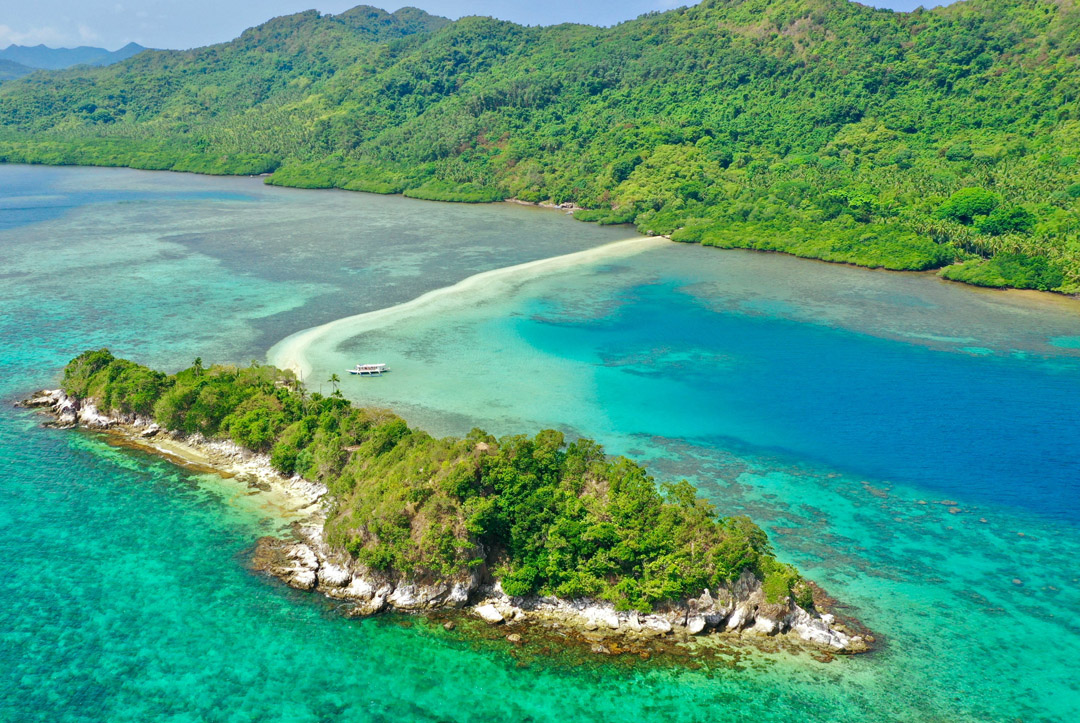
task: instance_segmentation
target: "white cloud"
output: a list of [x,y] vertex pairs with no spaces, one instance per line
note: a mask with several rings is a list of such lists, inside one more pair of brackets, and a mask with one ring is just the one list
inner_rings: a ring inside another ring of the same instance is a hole
[[97,41],[100,37],[97,32],[88,26],[81,23],[78,27],[79,37],[82,42],[90,42]]
[[32,45],[43,44],[56,47],[62,46],[70,40],[70,35],[50,26],[31,28],[25,31],[18,31],[4,24],[0,24],[0,47],[5,47],[12,44],[25,45]]

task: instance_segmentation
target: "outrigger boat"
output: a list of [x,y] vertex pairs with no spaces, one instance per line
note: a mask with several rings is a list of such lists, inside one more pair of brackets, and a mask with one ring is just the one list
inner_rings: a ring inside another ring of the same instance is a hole
[[346,370],[349,374],[364,376],[374,376],[381,375],[388,370],[387,364],[383,363],[376,363],[374,364],[357,364],[354,368]]

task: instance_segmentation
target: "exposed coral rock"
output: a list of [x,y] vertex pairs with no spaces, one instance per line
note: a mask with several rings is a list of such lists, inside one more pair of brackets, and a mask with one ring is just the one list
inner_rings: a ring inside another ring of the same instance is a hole
[[277,577],[292,587],[304,590],[310,590],[315,587],[318,577],[319,562],[315,554],[305,543],[291,542],[272,537],[263,537],[258,540],[253,558],[254,569],[267,572]]
[[695,635],[702,633],[706,627],[706,620],[704,616],[693,616],[687,622],[686,627],[688,634]]

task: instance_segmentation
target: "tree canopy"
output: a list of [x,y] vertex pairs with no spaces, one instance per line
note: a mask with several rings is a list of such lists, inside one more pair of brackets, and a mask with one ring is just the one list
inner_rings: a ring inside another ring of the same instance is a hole
[[167,430],[231,440],[249,449],[270,454],[271,464],[284,475],[298,474],[327,485],[333,504],[325,524],[327,542],[373,568],[418,579],[445,578],[484,564],[512,596],[539,593],[610,600],[621,609],[651,610],[658,603],[699,596],[704,588],[716,589],[748,570],[761,577],[770,603],[795,594],[803,605],[811,604],[809,590],[793,567],[776,560],[765,533],[745,516],[723,517],[685,481],[659,487],[645,469],[625,457],[610,457],[591,439],[568,441],[555,429],[497,439],[475,429],[464,438],[436,439],[385,410],[356,408],[339,395],[307,394],[291,374],[264,365],[203,367],[201,362],[170,376],[98,350],[83,353],[65,367],[63,388],[70,396],[95,400],[105,412],[151,417]]

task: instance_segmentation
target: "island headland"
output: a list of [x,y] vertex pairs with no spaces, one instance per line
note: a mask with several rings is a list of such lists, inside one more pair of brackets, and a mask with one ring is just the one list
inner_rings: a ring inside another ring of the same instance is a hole
[[247,474],[293,498],[298,515],[287,536],[259,539],[252,565],[301,590],[316,591],[341,602],[349,616],[460,610],[492,625],[537,626],[564,631],[608,652],[622,644],[645,650],[652,642],[706,635],[751,642],[779,636],[798,645],[834,653],[859,653],[871,649],[875,638],[855,620],[838,618],[828,595],[774,555],[765,532],[746,517],[722,517],[687,481],[660,485],[631,459],[610,457],[591,439],[570,441],[555,430],[496,439],[476,428],[463,438],[435,439],[388,411],[355,407],[336,391],[329,396],[308,393],[291,372],[267,366],[196,365],[170,376],[98,350],[85,352],[67,364],[61,389],[39,391],[19,405],[49,412],[51,427],[107,430],[129,443],[230,475]]

